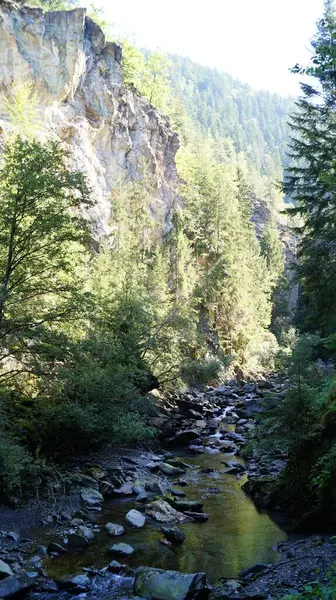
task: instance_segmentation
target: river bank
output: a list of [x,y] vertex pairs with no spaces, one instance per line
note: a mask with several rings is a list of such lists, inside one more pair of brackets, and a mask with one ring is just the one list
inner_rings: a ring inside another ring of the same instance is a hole
[[273,457],[269,464],[250,458],[246,463],[241,457],[242,450],[248,443],[248,433],[254,426],[255,418],[280,399],[285,388],[275,380],[254,384],[223,386],[171,397],[161,408],[158,417],[163,425],[169,418],[169,436],[156,451],[111,450],[80,460],[72,473],[72,494],[63,497],[56,493],[52,502],[36,503],[17,510],[3,509],[0,513],[2,535],[0,558],[9,569],[0,583],[0,598],[9,598],[18,593],[31,600],[67,598],[74,594],[84,594],[87,599],[125,600],[132,597],[135,575],[141,566],[183,573],[206,573],[207,578],[193,596],[181,595],[175,598],[207,598],[211,592],[210,599],[239,598],[281,598],[317,578],[322,578],[336,558],[336,545],[328,538],[288,539],[289,521],[272,518],[267,512],[258,510],[242,489],[252,479],[265,476],[265,468],[269,477],[275,476],[286,464],[286,456]]

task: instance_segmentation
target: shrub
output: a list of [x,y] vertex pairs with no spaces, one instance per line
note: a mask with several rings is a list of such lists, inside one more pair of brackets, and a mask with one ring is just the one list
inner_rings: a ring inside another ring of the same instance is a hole
[[112,435],[111,437],[114,443],[122,445],[127,444],[136,444],[142,442],[148,442],[154,437],[155,429],[146,425],[142,416],[134,412],[129,414],[121,413],[113,415],[112,422]]
[[15,498],[19,498],[28,491],[38,493],[39,488],[42,483],[48,476],[52,474],[52,469],[47,465],[46,460],[34,459],[27,449],[10,439],[5,438],[0,441],[0,498],[5,502]]
[[191,361],[183,365],[181,371],[181,377],[186,384],[193,386],[197,385],[214,383],[218,380],[222,366],[221,362],[217,359],[213,358],[207,358],[197,361]]
[[334,572],[330,574],[330,579],[329,583],[323,584],[317,583],[305,585],[303,592],[298,592],[294,594],[286,595],[282,600],[319,600],[317,599],[326,600],[334,600],[336,597],[336,578]]
[[0,489],[8,493],[13,494],[21,493],[26,475],[32,461],[32,459],[24,448],[6,439],[0,441]]

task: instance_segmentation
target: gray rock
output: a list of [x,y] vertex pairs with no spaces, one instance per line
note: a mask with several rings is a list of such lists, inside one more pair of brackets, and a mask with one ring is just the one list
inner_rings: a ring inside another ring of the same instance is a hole
[[0,580],[2,580],[13,575],[13,572],[9,565],[0,559]]
[[160,481],[156,479],[153,479],[146,482],[146,489],[151,492],[161,495],[165,495],[165,488],[161,481]]
[[82,501],[85,505],[90,507],[100,505],[100,503],[104,502],[104,498],[101,493],[97,490],[92,488],[83,488],[81,491],[81,497]]
[[69,591],[78,593],[83,592],[87,590],[90,584],[90,577],[86,574],[80,574],[76,575],[72,575],[61,577],[56,579],[57,584],[60,589],[69,590]]
[[0,596],[1,600],[5,600],[16,597],[28,591],[32,587],[33,581],[27,574],[28,573],[23,572],[20,576],[11,576],[7,577],[0,582]]
[[186,493],[181,490],[178,489],[173,487],[171,490],[172,495],[178,497],[186,497]]
[[119,491],[120,494],[125,496],[129,496],[134,494],[133,483],[134,482],[125,482],[119,489],[114,491]]
[[12,539],[13,541],[18,542],[20,539],[20,534],[16,532],[10,531],[12,532],[7,532],[6,536],[8,539]]
[[[150,171],[155,173],[153,195],[156,200],[154,218],[163,224],[172,206],[177,177],[175,158],[179,145],[178,136],[172,129],[167,118],[157,110],[133,88],[124,86],[122,69],[121,47],[106,40],[99,26],[91,20],[85,20],[85,10],[80,8],[71,11],[44,13],[38,8],[18,11],[14,2],[6,2],[6,16],[1,18],[6,51],[2,50],[1,71],[2,93],[4,98],[11,95],[11,82],[18,78],[18,73],[23,73],[27,84],[33,84],[39,97],[39,109],[41,113],[41,125],[46,136],[51,126],[58,138],[66,139],[68,144],[75,147],[73,156],[85,165],[85,171],[97,195],[97,205],[91,215],[98,235],[105,236],[109,230],[109,198],[115,181],[119,179],[141,180],[142,172],[141,164],[147,160]],[[101,128],[101,136],[87,136],[89,127]]]
[[134,493],[138,495],[144,492],[145,490],[145,485],[141,482],[135,482],[133,486],[133,489]]
[[201,512],[203,508],[203,503],[198,501],[176,500],[172,502],[174,509],[184,512],[184,511],[188,511]]
[[147,463],[146,468],[148,469],[152,472],[157,472],[159,469],[159,464],[156,462],[149,462],[151,463]]
[[202,513],[190,511],[185,511],[185,513],[184,514],[188,516],[197,522],[205,522],[209,520],[210,516],[210,514],[201,512]]
[[79,534],[83,536],[86,540],[91,541],[94,539],[94,534],[92,530],[88,527],[84,525],[80,526],[79,525],[78,530]]
[[109,571],[115,574],[119,574],[123,572],[127,569],[127,565],[125,564],[120,563],[119,561],[114,560],[110,562],[108,568]]
[[123,543],[119,543],[114,545],[109,548],[109,552],[113,554],[114,554],[127,557],[132,555],[135,551],[135,549],[131,546],[127,544]]
[[188,482],[185,480],[180,478],[177,483],[178,483],[179,486],[184,487],[188,485]]
[[102,495],[108,497],[112,497],[115,495],[114,492],[114,487],[110,482],[106,481],[100,481],[99,484],[99,490]]
[[125,529],[122,525],[111,523],[110,522],[105,525],[105,529],[110,536],[119,536],[125,533]]
[[185,536],[183,532],[177,527],[170,527],[172,528],[165,527],[161,527],[162,532],[168,540],[174,544],[178,544],[179,545],[183,543],[185,539]]
[[147,502],[148,501],[148,497],[147,493],[143,491],[144,492],[139,493],[139,494],[136,498],[136,502],[143,503]]
[[59,544],[54,542],[50,542],[47,549],[48,554],[55,554],[53,553],[61,554],[66,552],[66,550],[63,546]]
[[174,467],[174,466],[167,463],[159,463],[159,468],[162,473],[168,476],[177,476],[185,473],[185,469],[183,469],[179,467]]
[[186,470],[191,468],[191,465],[182,461],[178,459],[169,459],[168,458],[167,463],[172,465],[172,466]]
[[42,545],[36,549],[36,553],[40,556],[43,557],[47,556],[48,552],[48,550],[46,546]]
[[245,466],[240,463],[236,461],[231,461],[233,462],[228,461],[224,461],[225,466],[226,464],[227,469],[226,473],[229,474],[240,474],[245,472]]
[[68,548],[73,549],[77,549],[84,548],[88,545],[89,541],[82,535],[81,534],[73,533],[68,536]]
[[84,520],[80,518],[73,518],[69,524],[75,527],[80,526],[85,524]]
[[174,508],[167,502],[163,500],[158,500],[152,503],[151,503],[146,506],[146,514],[151,517],[156,521],[160,523],[174,523],[191,522],[192,518],[188,517],[181,512],[179,512]]
[[187,445],[192,441],[199,437],[199,433],[196,431],[191,429],[189,430],[185,430],[176,434],[167,441],[167,447],[175,447]]
[[204,573],[190,574],[185,574],[174,571],[165,571],[158,569],[140,567],[136,573],[134,587],[134,594],[146,599],[151,600],[206,600],[208,599],[212,589]]
[[219,587],[215,587],[211,595],[211,600],[232,600],[236,599],[239,600],[242,598],[248,598],[247,594],[245,593],[244,589],[238,581],[234,580],[230,580],[223,585]]
[[132,509],[126,514],[125,519],[128,525],[135,528],[141,528],[145,526],[146,522],[146,518],[142,513],[135,509]]
[[187,412],[187,416],[192,419],[201,420],[203,420],[203,416],[202,413],[199,412],[194,410],[195,409],[189,409]]

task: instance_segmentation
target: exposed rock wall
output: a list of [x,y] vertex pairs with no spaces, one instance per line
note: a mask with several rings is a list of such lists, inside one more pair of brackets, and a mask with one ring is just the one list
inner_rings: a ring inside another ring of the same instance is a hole
[[178,137],[171,129],[168,119],[156,110],[134,90],[126,89],[123,80],[121,65],[122,51],[120,46],[106,41],[103,32],[85,13],[85,9],[44,13],[40,8],[20,7],[7,0],[0,0],[0,127],[6,128],[9,118],[6,112],[6,98],[10,97],[14,81],[33,83],[39,96],[44,132],[55,135],[71,148],[76,167],[86,170],[98,201],[91,214],[99,233],[107,232],[110,215],[110,196],[113,189],[119,182],[136,180],[142,176],[144,164],[148,173],[153,175],[157,185],[151,207],[154,214],[163,222],[167,219],[172,205],[177,178],[175,156],[178,146]]

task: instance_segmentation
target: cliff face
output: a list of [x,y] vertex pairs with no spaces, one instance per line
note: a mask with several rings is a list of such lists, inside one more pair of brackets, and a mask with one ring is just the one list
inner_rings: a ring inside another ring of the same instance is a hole
[[171,129],[168,120],[156,110],[134,90],[125,89],[121,67],[122,51],[120,46],[107,42],[101,29],[85,15],[85,9],[44,13],[40,8],[19,7],[8,0],[0,1],[0,127],[5,128],[9,125],[5,101],[11,94],[13,82],[33,83],[38,94],[45,132],[55,135],[71,148],[76,167],[84,170],[88,175],[96,197],[97,203],[91,215],[100,234],[108,231],[111,191],[121,181],[134,181],[142,176],[144,164],[148,173],[153,175],[157,185],[151,208],[158,219],[164,222],[170,211],[177,179],[175,156],[178,146],[178,137]]

